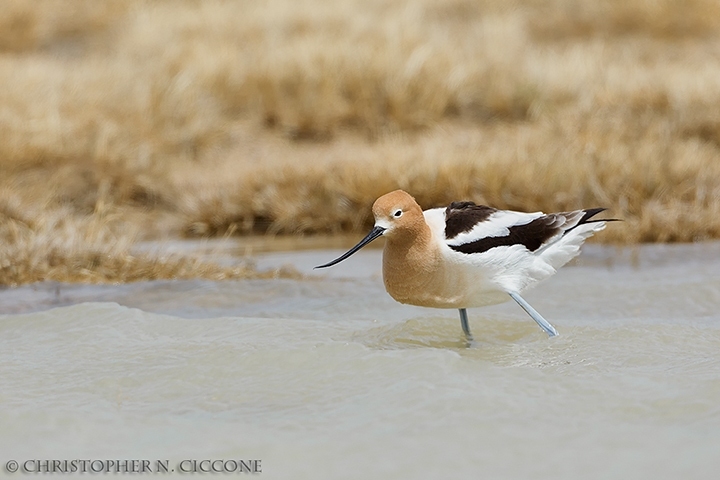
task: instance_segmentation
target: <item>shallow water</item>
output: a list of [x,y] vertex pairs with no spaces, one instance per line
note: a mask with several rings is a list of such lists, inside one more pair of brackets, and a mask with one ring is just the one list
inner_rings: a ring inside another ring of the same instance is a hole
[[476,342],[466,344],[455,312],[402,306],[389,299],[381,284],[379,250],[364,251],[328,271],[312,272],[310,267],[334,257],[339,251],[279,253],[258,257],[261,269],[289,263],[311,277],[301,280],[151,282],[117,286],[77,286],[45,284],[0,291],[0,413],[0,461],[38,459],[165,459],[173,469],[184,459],[261,459],[263,478],[616,478],[691,479],[715,478],[720,465],[720,243],[649,247],[627,250],[589,246],[580,260],[525,296],[562,334],[550,340],[518,306],[511,303],[469,311]]

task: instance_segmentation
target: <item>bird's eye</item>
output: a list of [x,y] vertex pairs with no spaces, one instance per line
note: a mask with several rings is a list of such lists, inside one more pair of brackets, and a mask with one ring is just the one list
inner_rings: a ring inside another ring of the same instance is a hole
[[403,212],[401,211],[403,210],[397,209],[393,214],[394,217],[397,218],[401,216]]

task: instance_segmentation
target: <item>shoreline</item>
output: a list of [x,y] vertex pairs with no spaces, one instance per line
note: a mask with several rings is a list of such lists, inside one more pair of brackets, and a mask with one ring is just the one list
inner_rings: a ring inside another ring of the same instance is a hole
[[[0,310],[5,314],[16,314],[75,304],[79,302],[108,301],[118,294],[131,300],[135,294],[142,295],[148,288],[178,292],[197,290],[199,296],[212,285],[218,285],[227,282],[245,282],[255,288],[259,285],[270,285],[274,282],[295,282],[299,285],[309,282],[381,281],[381,250],[377,247],[366,249],[347,260],[344,268],[326,270],[321,273],[313,270],[314,266],[329,258],[333,258],[353,242],[353,237],[334,240],[340,243],[332,249],[309,249],[289,251],[271,250],[256,254],[250,259],[236,255],[240,249],[225,242],[203,242],[203,247],[209,249],[209,257],[220,263],[231,261],[249,264],[264,275],[237,278],[215,279],[202,277],[179,279],[149,279],[123,283],[113,282],[98,284],[61,282],[48,280],[11,287],[0,287]],[[613,270],[620,272],[641,272],[654,269],[661,273],[665,269],[685,268],[689,271],[706,268],[709,261],[720,258],[720,240],[689,244],[648,244],[637,246],[611,246],[595,244],[585,245],[580,255],[561,270],[577,271],[582,270],[602,272],[611,275]],[[177,249],[188,245],[173,245]],[[153,243],[145,248],[160,246]]]

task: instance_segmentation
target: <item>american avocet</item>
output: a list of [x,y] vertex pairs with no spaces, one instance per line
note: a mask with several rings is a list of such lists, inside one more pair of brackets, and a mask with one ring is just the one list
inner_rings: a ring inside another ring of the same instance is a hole
[[549,277],[579,253],[581,245],[590,235],[605,228],[605,222],[615,219],[591,219],[605,208],[596,208],[551,214],[508,211],[467,202],[453,202],[446,208],[436,208],[423,211],[412,196],[400,189],[377,198],[372,208],[376,223],[370,233],[349,251],[332,261],[315,268],[325,268],[341,262],[378,237],[383,236],[387,238],[383,254],[383,278],[386,290],[397,302],[426,307],[459,309],[462,328],[466,336],[471,339],[466,308],[499,304],[513,298],[550,337],[557,335],[557,330],[521,297],[520,293]]

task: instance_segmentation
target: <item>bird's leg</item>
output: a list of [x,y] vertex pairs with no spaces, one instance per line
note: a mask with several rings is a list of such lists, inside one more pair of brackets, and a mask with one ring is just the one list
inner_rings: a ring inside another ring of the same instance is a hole
[[459,310],[462,329],[468,341],[472,341],[473,339],[472,335],[469,328],[467,310],[464,308],[459,309]]
[[558,334],[555,328],[546,320],[528,303],[518,294],[510,291],[509,295],[530,315],[543,330],[547,333],[549,337],[557,336]]

